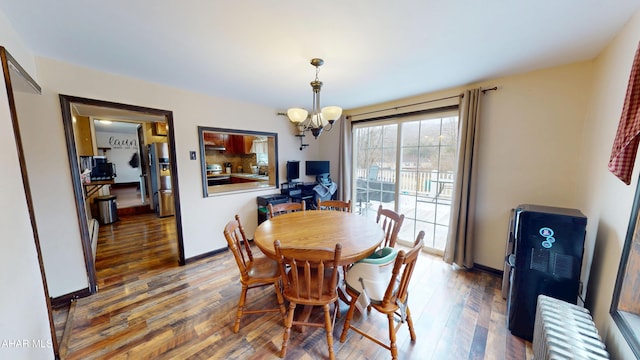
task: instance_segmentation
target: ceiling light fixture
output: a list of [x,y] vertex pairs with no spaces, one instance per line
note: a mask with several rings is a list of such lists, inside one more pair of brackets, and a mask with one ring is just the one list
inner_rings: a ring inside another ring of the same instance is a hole
[[315,80],[310,83],[313,91],[313,100],[311,113],[304,109],[300,108],[292,108],[288,109],[286,114],[291,122],[295,124],[299,132],[296,136],[300,137],[301,141],[300,151],[309,144],[303,144],[302,139],[305,135],[305,132],[310,131],[316,139],[320,136],[323,130],[330,131],[335,121],[339,119],[342,113],[342,108],[337,106],[329,106],[322,108],[320,106],[320,93],[323,83],[318,79],[319,67],[324,64],[324,60],[317,58],[313,58],[310,62],[316,69],[316,73]]

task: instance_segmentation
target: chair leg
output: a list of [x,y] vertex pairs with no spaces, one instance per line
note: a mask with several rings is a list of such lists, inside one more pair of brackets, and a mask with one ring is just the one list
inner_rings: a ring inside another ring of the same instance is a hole
[[396,335],[395,326],[394,313],[392,312],[387,314],[388,320],[389,332],[390,342],[389,346],[393,360],[397,360],[398,352],[396,342]]
[[295,303],[291,302],[289,306],[289,312],[285,320],[285,328],[283,336],[283,341],[279,357],[284,358],[286,354],[291,328],[293,323],[294,311],[296,307]]
[[346,336],[350,327],[350,323],[353,317],[355,310],[355,304],[357,300],[357,296],[352,296],[349,304],[349,308],[346,317],[343,328],[343,330],[340,337],[340,342],[344,343],[346,339]]
[[411,341],[414,342],[416,341],[416,335],[414,330],[413,323],[408,305],[406,308],[406,317],[408,328],[409,328],[410,336]]
[[243,309],[245,304],[248,287],[247,285],[243,284],[238,304],[236,319],[234,324],[233,331],[235,333],[239,332],[240,325],[240,321],[243,313]]
[[332,321],[330,311],[330,305],[326,303],[323,307],[325,318],[325,325],[327,341],[330,360],[335,360],[335,357],[333,349],[333,340]]
[[286,314],[286,310],[284,304],[284,302],[280,285],[279,281],[278,281],[274,283],[275,291],[281,314],[284,316]]

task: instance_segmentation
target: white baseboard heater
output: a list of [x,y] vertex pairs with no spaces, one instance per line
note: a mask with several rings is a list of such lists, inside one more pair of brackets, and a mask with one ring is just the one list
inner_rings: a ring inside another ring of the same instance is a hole
[[534,360],[574,360],[581,359],[590,360],[609,359],[609,355],[600,337],[588,309],[543,295],[538,295],[533,338]]

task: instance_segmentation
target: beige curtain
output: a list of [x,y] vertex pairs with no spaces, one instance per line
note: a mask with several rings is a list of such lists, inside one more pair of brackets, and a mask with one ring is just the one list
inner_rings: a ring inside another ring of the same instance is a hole
[[351,178],[352,166],[352,130],[351,121],[349,117],[342,116],[339,121],[340,125],[339,161],[338,194],[338,198],[342,200],[347,201],[351,199],[351,188],[352,182]]
[[458,162],[452,200],[448,237],[444,253],[444,260],[449,264],[453,263],[466,268],[472,268],[474,264],[473,253],[473,229],[476,194],[476,184],[478,137],[480,102],[482,92],[480,88],[465,91],[460,103],[458,153]]

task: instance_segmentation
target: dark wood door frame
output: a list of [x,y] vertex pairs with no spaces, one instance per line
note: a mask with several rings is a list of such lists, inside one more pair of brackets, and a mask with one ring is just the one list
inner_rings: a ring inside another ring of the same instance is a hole
[[[76,205],[78,221],[80,228],[84,256],[89,283],[89,294],[97,293],[97,282],[95,264],[91,247],[91,241],[87,221],[87,217],[79,167],[77,166],[78,158],[74,135],[71,106],[75,104],[79,104],[116,109],[143,113],[156,116],[164,117],[167,122],[169,149],[171,159],[170,170],[172,174],[177,174],[177,158],[175,150],[175,141],[172,111],[142,107],[138,106],[60,94],[60,100],[68,155]],[[177,176],[171,177],[174,198],[178,252],[180,266],[185,264],[183,237],[181,222],[181,213],[178,180]]]
[[59,359],[59,346],[56,334],[52,312],[52,306],[47,283],[37,227],[35,214],[24,152],[22,144],[14,95],[14,87],[32,93],[41,95],[41,88],[19,63],[14,59],[4,47],[0,46],[0,60],[2,67],[8,99],[10,112],[16,145],[21,171],[25,195],[32,229],[40,271],[50,327],[50,331],[53,350],[55,358]]

